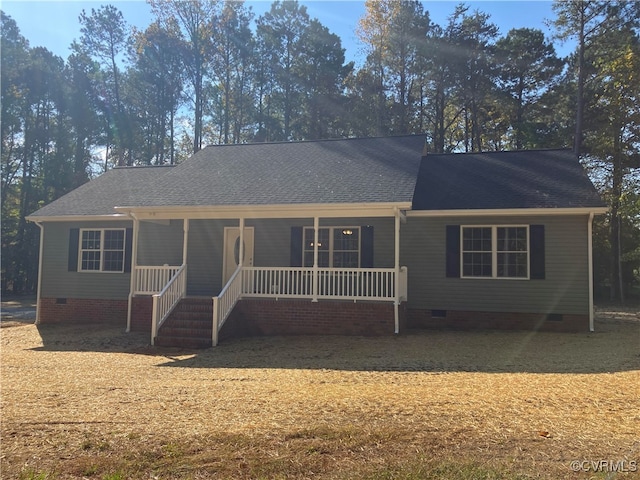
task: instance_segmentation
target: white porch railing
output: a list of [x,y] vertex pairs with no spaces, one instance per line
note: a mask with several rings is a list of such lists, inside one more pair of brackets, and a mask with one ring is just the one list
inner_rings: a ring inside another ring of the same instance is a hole
[[156,337],[161,326],[176,305],[186,295],[186,264],[183,264],[171,278],[160,292],[153,295],[152,325],[151,340],[153,346]]
[[240,297],[242,293],[242,286],[243,280],[242,271],[243,267],[240,264],[219,295],[213,298],[213,317],[212,340],[212,345],[216,347],[218,339],[218,333]]
[[[314,296],[313,278],[315,270],[311,267],[244,267],[242,271],[242,296],[251,297],[292,298],[321,298],[325,299],[387,301],[394,300],[396,284],[394,268],[320,268],[316,271],[318,276],[317,289]],[[402,283],[403,269],[406,280],[406,267],[402,267],[398,284],[399,292],[402,296]]]
[[395,269],[349,269],[319,268],[318,297],[348,300],[390,300],[395,298]]
[[141,295],[152,295],[162,291],[172,277],[177,273],[181,266],[174,266],[164,265],[162,266],[135,266],[135,275],[134,294]]
[[313,268],[307,267],[244,267],[242,271],[242,296],[281,298],[313,298]]

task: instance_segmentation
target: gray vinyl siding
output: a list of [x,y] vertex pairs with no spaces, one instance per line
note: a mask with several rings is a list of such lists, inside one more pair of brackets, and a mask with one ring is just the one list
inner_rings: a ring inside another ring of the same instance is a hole
[[130,287],[130,273],[92,272],[68,272],[69,239],[70,229],[75,228],[132,228],[132,222],[122,221],[106,221],[102,222],[44,222],[44,235],[41,292],[42,298],[116,299],[127,299]]
[[171,220],[168,224],[143,221],[139,224],[140,228],[138,238],[137,265],[151,266],[156,265],[181,265],[183,252],[183,220]]
[[[188,239],[188,253],[187,294],[192,295],[212,296],[218,294],[222,287],[223,254],[224,248],[224,227],[238,227],[238,220],[191,220]],[[313,227],[313,219],[246,219],[245,226],[254,228],[254,266],[273,267],[290,265],[291,256],[290,251],[291,228],[295,226]],[[350,226],[354,227],[369,225],[374,227],[374,266],[380,268],[392,268],[394,264],[394,220],[390,218],[346,218],[344,219],[321,219],[320,226]]]
[[[42,296],[52,298],[77,298],[124,299],[128,296],[130,285],[130,273],[68,272],[68,255],[69,235],[71,228],[132,228],[132,222],[122,221],[101,222],[52,222],[44,224],[44,253],[42,287]],[[191,220],[189,228],[187,262],[187,295],[212,296],[218,294],[222,287],[224,227],[238,227],[238,220]],[[291,228],[295,226],[313,227],[313,219],[276,219],[254,220],[248,219],[245,225],[254,227],[254,266],[290,266],[290,248]],[[138,242],[137,265],[180,265],[182,261],[183,220],[173,220],[168,223],[141,221]],[[343,226],[348,227],[373,226],[374,266],[378,268],[392,268],[394,264],[394,218],[348,218],[332,219],[324,218],[320,220],[320,226]]]
[[[408,308],[425,309],[535,313],[588,314],[588,216],[554,216],[549,217],[526,217],[410,218],[402,228],[401,241],[401,264],[408,266]],[[545,280],[474,279],[446,278],[446,225],[511,225],[525,225],[540,224],[545,226]]]
[[222,275],[224,232],[224,226],[238,226],[238,221],[206,220],[191,220],[189,230],[187,260],[187,295],[213,296],[218,294],[222,288]]

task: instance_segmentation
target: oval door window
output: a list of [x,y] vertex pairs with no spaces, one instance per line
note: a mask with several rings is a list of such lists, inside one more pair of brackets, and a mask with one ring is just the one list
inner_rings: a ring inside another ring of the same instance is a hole
[[[239,265],[239,255],[240,237],[237,237],[235,241],[234,248],[234,261],[236,266]],[[243,242],[243,246],[246,253],[246,242]]]

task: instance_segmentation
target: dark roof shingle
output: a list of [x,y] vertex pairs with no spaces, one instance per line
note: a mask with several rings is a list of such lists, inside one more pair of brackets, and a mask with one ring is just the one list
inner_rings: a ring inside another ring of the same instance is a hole
[[114,207],[125,204],[135,204],[142,201],[146,193],[146,189],[171,170],[170,166],[155,166],[151,167],[117,167],[84,184],[35,212],[30,216],[37,217],[106,215],[112,215],[116,213]]
[[116,168],[85,184],[34,213],[32,217],[111,215],[115,213],[114,207],[220,206],[361,203],[413,203],[413,210],[436,210],[603,207],[603,203],[578,160],[569,150],[550,150],[461,154],[431,154],[421,158],[424,145],[424,135],[300,142],[211,146],[202,150],[183,163],[174,167],[138,167]]
[[507,209],[530,208],[584,208],[605,206],[577,158],[569,149],[556,150],[544,150],[455,154],[430,154],[423,158],[417,182],[413,203],[413,210]]
[[160,180],[138,206],[208,206],[345,203],[411,202],[419,167],[424,135],[275,143],[209,146],[197,153]]

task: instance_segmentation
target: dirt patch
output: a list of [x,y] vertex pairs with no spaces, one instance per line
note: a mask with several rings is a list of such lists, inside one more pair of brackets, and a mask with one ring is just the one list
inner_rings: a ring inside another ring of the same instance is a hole
[[[594,471],[572,472],[571,461],[640,461],[640,320],[637,311],[599,311],[596,333],[568,334],[521,332],[417,332],[393,338],[336,337],[275,337],[232,340],[207,351],[150,348],[146,336],[103,325],[39,327],[13,321],[2,329],[2,443],[1,462],[3,478],[195,478],[571,478],[589,478]],[[624,478],[638,478],[637,472],[628,472]],[[618,463],[629,470],[633,463]],[[510,476],[495,477],[496,471]]]

